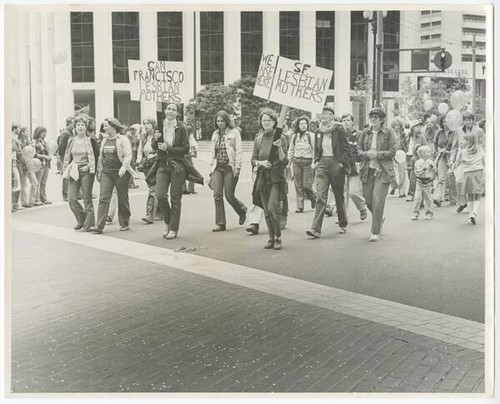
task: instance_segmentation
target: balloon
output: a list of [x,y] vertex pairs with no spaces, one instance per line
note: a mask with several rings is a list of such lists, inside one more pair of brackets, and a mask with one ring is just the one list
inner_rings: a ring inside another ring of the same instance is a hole
[[464,98],[466,102],[470,102],[472,99],[472,91],[466,91],[464,94]]
[[449,111],[446,116],[445,120],[449,128],[449,129],[454,131],[458,129],[462,124],[463,120],[461,112],[455,109],[450,111]]
[[36,152],[34,147],[30,145],[28,145],[24,147],[22,151],[22,154],[26,161],[28,161],[35,157]]
[[47,142],[46,143],[46,148],[49,154],[50,155],[54,155],[58,147],[56,142],[52,140]]
[[464,92],[460,90],[456,90],[451,96],[450,98],[450,102],[453,109],[459,110],[463,108],[466,104]]
[[423,106],[425,111],[426,111],[430,110],[433,106],[433,101],[430,99],[428,99],[424,101]]
[[406,160],[406,153],[402,150],[397,150],[395,155],[395,159],[397,162],[401,164],[405,162]]
[[447,103],[443,102],[439,104],[437,108],[439,113],[442,114],[444,114],[448,112],[449,111],[449,107]]
[[39,171],[41,167],[41,162],[40,160],[36,158],[33,158],[26,163],[26,164],[28,172],[30,172],[34,173]]
[[437,121],[437,116],[434,114],[432,114],[429,118],[429,122],[434,123],[438,122]]

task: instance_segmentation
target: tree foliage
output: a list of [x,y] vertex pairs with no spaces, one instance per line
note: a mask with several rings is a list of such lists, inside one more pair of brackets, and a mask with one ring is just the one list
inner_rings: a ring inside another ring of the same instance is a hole
[[[260,98],[253,95],[255,83],[255,78],[251,76],[247,76],[239,80],[226,86],[220,83],[206,85],[201,91],[197,93],[196,102],[192,101],[187,107],[187,111],[186,122],[194,127],[194,116],[201,127],[202,139],[210,139],[212,134],[215,129],[214,120],[216,113],[220,110],[225,110],[231,115],[235,115],[235,104],[239,94],[241,105],[241,120],[237,123],[241,130],[243,139],[252,140],[259,130],[258,117],[259,111],[264,107],[268,107],[274,110],[279,114],[281,109],[281,105]],[[291,120],[302,115],[306,115],[310,116],[310,113],[301,110],[291,109],[290,114]]]

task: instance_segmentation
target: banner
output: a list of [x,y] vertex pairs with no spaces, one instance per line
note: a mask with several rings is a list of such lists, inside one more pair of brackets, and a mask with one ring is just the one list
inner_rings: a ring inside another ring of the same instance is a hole
[[192,97],[188,87],[186,71],[184,62],[156,61],[152,61],[128,60],[131,100],[151,102],[176,103],[186,102]]
[[297,60],[293,60],[272,54],[263,54],[257,75],[254,91],[254,95],[281,104],[315,113],[321,113],[326,100],[327,92],[329,88],[333,71],[307,64]]

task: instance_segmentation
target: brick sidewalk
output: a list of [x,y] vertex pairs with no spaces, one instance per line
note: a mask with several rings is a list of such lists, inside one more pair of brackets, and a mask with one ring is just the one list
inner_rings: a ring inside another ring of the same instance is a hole
[[34,392],[372,392],[484,392],[484,353],[406,330],[311,304],[151,262],[16,230],[13,234],[12,309],[12,360],[11,391],[15,393]]

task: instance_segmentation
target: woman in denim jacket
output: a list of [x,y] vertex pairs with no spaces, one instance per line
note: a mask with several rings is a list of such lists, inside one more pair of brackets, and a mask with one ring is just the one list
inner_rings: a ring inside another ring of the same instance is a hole
[[240,132],[234,125],[226,111],[222,110],[216,114],[215,121],[215,125],[218,129],[214,131],[211,141],[211,180],[215,205],[215,216],[216,226],[212,231],[217,232],[226,230],[226,218],[223,197],[225,195],[227,201],[239,216],[239,225],[243,225],[246,220],[247,207],[239,200],[235,196],[235,190],[240,174],[242,163],[242,144]]

